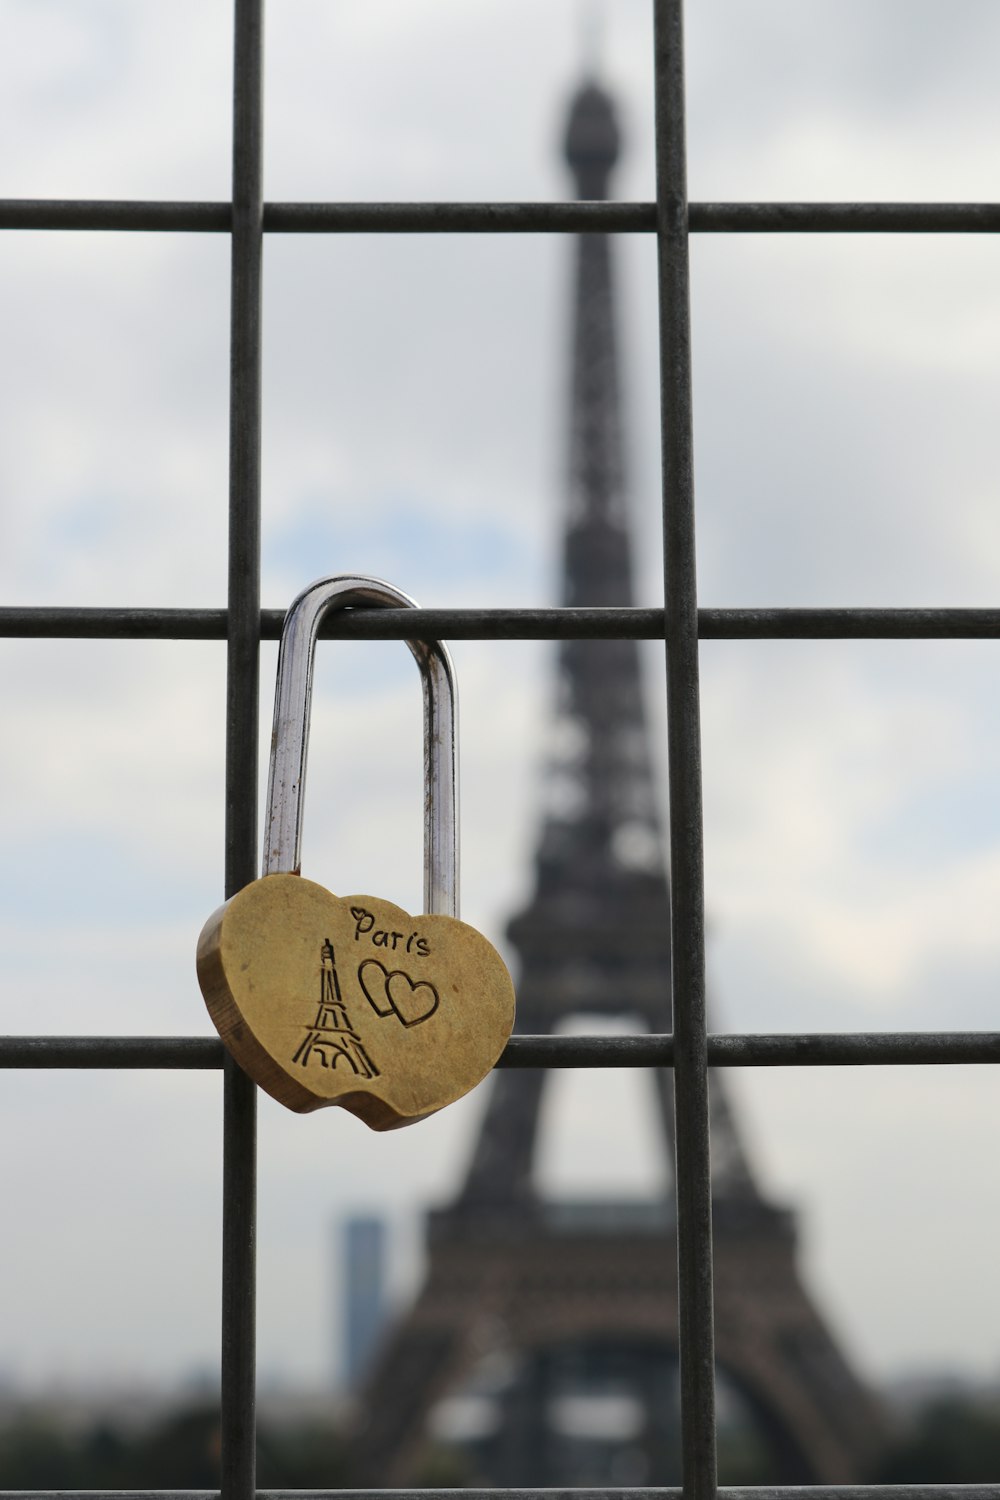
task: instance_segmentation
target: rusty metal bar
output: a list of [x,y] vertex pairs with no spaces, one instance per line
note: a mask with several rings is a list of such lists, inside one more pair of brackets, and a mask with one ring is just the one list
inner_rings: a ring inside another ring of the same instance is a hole
[[[1000,1063],[1000,1032],[873,1032],[869,1033],[709,1034],[708,1061],[711,1067],[986,1065]],[[222,1069],[225,1053],[221,1042],[215,1037],[140,1037],[0,1036],[0,1069],[162,1069],[201,1070]],[[520,1034],[512,1037],[495,1065],[502,1068],[536,1068],[673,1067],[675,1039],[669,1034],[617,1035],[581,1035]]]
[[[414,611],[350,609],[324,621],[320,631],[321,638],[354,639],[396,639],[541,640],[625,638],[663,640],[665,627],[663,609],[639,607],[545,607],[541,608],[422,608]],[[699,640],[824,639],[994,639],[1000,636],[1000,608],[703,608],[697,611]],[[0,638],[177,639],[226,639],[228,614],[225,609],[14,606],[0,608]],[[260,617],[260,639],[279,639],[285,611],[264,608]]]
[[[607,233],[656,233],[656,204],[645,202],[573,202],[354,202],[276,202],[263,205],[263,232],[288,234],[345,233],[392,234],[409,233],[544,234]],[[690,233],[752,234],[991,234],[1000,232],[1000,205],[993,203],[810,203],[735,202],[690,204],[688,217]],[[0,230],[228,233],[233,227],[231,204],[208,201],[0,199]]]
[[688,222],[686,177],[683,0],[658,0],[654,7],[654,58],[661,427],[671,892],[671,949],[674,1043],[675,1177],[677,1204],[678,1329],[683,1482],[687,1500],[714,1500],[717,1487],[712,1239],[705,965],[704,887],[692,405]]
[[[260,595],[261,306],[262,292],[263,0],[234,0],[233,179],[231,271],[229,527],[226,756],[225,892],[231,895],[256,877]],[[252,1500],[255,1488],[256,1232],[256,1089],[228,1054],[224,1066],[221,1419],[222,1429],[221,1475],[224,1500]]]

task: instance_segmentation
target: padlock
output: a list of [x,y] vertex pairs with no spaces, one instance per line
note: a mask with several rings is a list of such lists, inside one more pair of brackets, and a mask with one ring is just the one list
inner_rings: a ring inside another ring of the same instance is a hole
[[272,1096],[298,1113],[339,1104],[379,1131],[422,1119],[466,1093],[491,1070],[512,1031],[515,1001],[512,980],[500,955],[481,933],[458,919],[457,736],[454,672],[443,643],[407,642],[421,670],[424,707],[424,915],[412,916],[394,904],[372,895],[337,896],[298,873],[315,646],[320,624],[330,609],[350,605],[414,607],[414,600],[380,580],[359,575],[320,579],[298,595],[287,615],[279,649],[262,876],[238,892],[207,921],[198,942],[197,971],[205,1003],[225,1045],[247,1073]]

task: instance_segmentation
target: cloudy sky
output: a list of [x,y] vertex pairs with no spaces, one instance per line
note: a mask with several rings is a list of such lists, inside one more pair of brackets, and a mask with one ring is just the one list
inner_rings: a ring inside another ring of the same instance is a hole
[[[707,643],[702,651],[709,958],[718,1030],[996,1028],[1000,962],[1000,724],[993,643]],[[990,605],[1000,584],[997,507],[1000,292],[990,239],[712,237],[692,241],[700,600],[707,605]],[[431,606],[554,602],[566,399],[569,241],[539,237],[272,238],[266,243],[264,342],[264,604],[279,608],[318,573],[381,574]],[[0,237],[0,599],[7,604],[222,606],[226,582],[228,254],[226,237],[17,233]],[[200,925],[222,896],[222,644],[0,642],[7,731],[0,744],[7,857],[0,875],[0,1030],[23,1033],[207,1034],[192,957]],[[222,1098],[217,1074],[19,1074],[6,1077],[0,1119],[4,1378],[37,1385],[57,1376],[171,1380],[218,1363]],[[800,1211],[803,1275],[862,1371],[876,1380],[915,1367],[998,1374],[996,1085],[983,1069],[730,1074],[764,1189]],[[698,0],[688,6],[689,175],[691,199],[989,200],[1000,147],[995,75],[1000,12],[989,0]],[[557,157],[564,110],[581,65],[580,8],[568,0],[273,0],[268,17],[265,192],[269,200],[563,198],[569,190]],[[231,6],[210,0],[0,0],[0,197],[225,199],[229,194]],[[260,1363],[296,1382],[331,1379],[337,1321],[331,1269],[337,1219],[358,1207],[384,1210],[412,1251],[414,1210],[451,1192],[476,1130],[481,1093],[413,1130],[382,1139],[336,1110],[301,1119],[260,1101]],[[306,835],[306,871],[336,889],[374,889],[411,907],[419,903],[419,693],[403,647],[371,644],[321,652]],[[463,704],[464,914],[496,939],[527,891],[551,661],[544,644],[455,645]],[[584,1074],[556,1080],[542,1149],[541,1176],[551,1192],[641,1192],[662,1177],[642,1075],[600,1083]],[[631,494],[639,552],[638,603],[660,602],[654,245],[638,236],[617,244]],[[651,25],[646,0],[607,0],[600,55],[627,137],[617,196],[652,197]],[[649,648],[650,720],[662,764],[662,663]],[[267,744],[275,648],[264,648],[262,743]]]

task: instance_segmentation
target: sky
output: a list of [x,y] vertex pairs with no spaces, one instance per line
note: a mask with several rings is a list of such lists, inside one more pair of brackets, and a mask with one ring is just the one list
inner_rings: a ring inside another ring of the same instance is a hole
[[[710,982],[717,1030],[995,1029],[1000,978],[1000,715],[991,642],[706,642],[701,652]],[[703,605],[995,605],[1000,574],[997,508],[1000,290],[988,237],[693,237],[691,246],[699,598]],[[264,247],[263,604],[279,609],[320,573],[372,572],[432,606],[555,603],[564,466],[571,242],[557,237],[274,237]],[[220,606],[226,590],[228,247],[226,236],[9,233],[0,238],[0,599],[10,605]],[[222,897],[224,648],[221,643],[0,641],[7,732],[0,742],[7,857],[0,872],[0,1031],[32,1034],[209,1034],[193,966],[198,930]],[[6,1287],[0,1382],[177,1381],[218,1365],[222,1099],[218,1074],[8,1074],[0,1108],[0,1280]],[[995,1085],[986,1069],[745,1070],[726,1077],[765,1194],[798,1211],[803,1279],[861,1373],[877,1382],[914,1369],[1000,1374]],[[995,194],[1000,11],[988,0],[691,0],[687,21],[689,190],[692,200],[980,200]],[[558,158],[564,112],[583,65],[581,9],[569,0],[273,0],[267,26],[265,197],[271,200],[564,199],[571,191]],[[0,197],[224,199],[229,196],[231,8],[212,0],[0,0]],[[259,1363],[265,1378],[329,1383],[337,1366],[336,1233],[349,1212],[382,1211],[395,1230],[397,1294],[405,1296],[418,1264],[417,1212],[453,1192],[474,1139],[484,1090],[429,1121],[383,1138],[336,1109],[302,1119],[260,1099]],[[420,903],[418,677],[399,643],[327,647],[317,673],[303,869],[334,889],[372,889],[413,909]],[[527,899],[554,661],[544,643],[454,643],[462,702],[463,914],[503,947],[506,919]],[[555,1194],[641,1194],[663,1179],[645,1078],[561,1074],[549,1090],[539,1177]],[[638,604],[661,603],[655,253],[648,236],[615,242]],[[617,100],[626,147],[614,192],[634,201],[653,197],[651,23],[645,0],[607,0],[600,29],[600,75]],[[663,779],[662,660],[652,644],[644,656],[654,754]],[[275,648],[263,648],[261,746],[268,745]]]

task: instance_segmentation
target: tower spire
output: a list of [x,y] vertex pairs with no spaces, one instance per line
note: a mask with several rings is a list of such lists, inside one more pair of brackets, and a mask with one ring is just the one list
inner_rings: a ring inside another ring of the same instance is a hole
[[578,10],[581,40],[581,73],[584,78],[595,78],[599,76],[603,50],[604,28],[606,13],[603,0],[578,0]]
[[[637,645],[631,641],[566,642],[560,646],[556,735],[549,761],[549,794],[539,852],[540,883],[544,883],[543,871],[554,861],[561,882],[582,858],[595,875],[607,876],[609,863],[662,869],[659,830],[643,713]],[[625,491],[621,406],[612,262],[608,235],[591,233],[577,237],[573,290],[572,349],[567,486],[562,564],[562,602],[567,606],[629,606],[635,602]],[[570,103],[564,148],[579,198],[605,199],[620,150],[620,136],[612,100],[596,82],[586,81]]]
[[603,200],[608,197],[609,176],[620,154],[620,137],[613,101],[593,77],[588,77],[577,90],[571,102],[567,122],[564,145],[565,158],[574,177],[577,199]]

